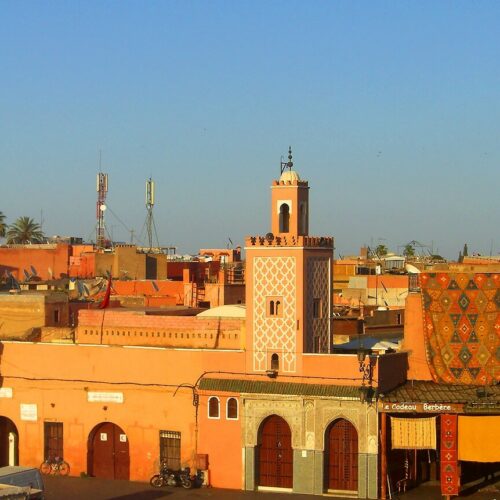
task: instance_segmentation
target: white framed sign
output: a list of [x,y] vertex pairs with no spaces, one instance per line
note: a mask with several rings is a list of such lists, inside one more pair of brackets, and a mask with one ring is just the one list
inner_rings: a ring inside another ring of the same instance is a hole
[[124,403],[124,396],[122,392],[99,392],[89,391],[87,394],[87,398],[88,402],[109,403]]
[[37,405],[35,404],[22,404],[21,402],[20,407],[20,416],[21,420],[26,421],[37,421]]
[[107,441],[107,433],[100,433],[100,440],[103,441]]
[[1,388],[0,389],[0,398],[12,398],[13,396],[13,389],[9,387],[3,387]]
[[126,434],[120,434],[120,442],[126,442],[127,440]]

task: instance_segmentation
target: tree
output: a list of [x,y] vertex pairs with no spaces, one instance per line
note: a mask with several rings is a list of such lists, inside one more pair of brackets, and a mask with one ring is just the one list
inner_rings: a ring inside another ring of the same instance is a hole
[[5,215],[0,210],[0,237],[5,237],[7,228],[7,226],[5,222]]
[[12,244],[41,243],[44,239],[44,236],[39,224],[35,222],[32,218],[25,216],[18,218],[14,223],[10,225],[6,233],[7,239],[7,243]]
[[404,246],[403,254],[406,258],[410,258],[415,256],[415,250],[413,246],[414,245],[408,244]]
[[383,257],[387,255],[388,254],[388,250],[387,246],[383,244],[380,244],[376,247],[375,252],[378,257]]

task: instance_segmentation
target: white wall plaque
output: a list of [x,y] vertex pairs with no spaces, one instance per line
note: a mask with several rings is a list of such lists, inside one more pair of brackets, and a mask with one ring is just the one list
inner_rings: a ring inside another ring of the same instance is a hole
[[20,416],[21,420],[26,421],[37,421],[37,405],[35,404],[20,404]]
[[127,440],[127,438],[125,434],[120,434],[120,442],[126,442]]
[[107,441],[107,433],[100,433],[100,440],[103,441]]
[[88,402],[93,402],[104,403],[102,402],[111,403],[124,403],[124,396],[122,392],[95,392],[89,391],[87,394],[87,398]]
[[9,387],[3,387],[1,388],[0,389],[0,398],[12,398],[13,396],[13,389]]

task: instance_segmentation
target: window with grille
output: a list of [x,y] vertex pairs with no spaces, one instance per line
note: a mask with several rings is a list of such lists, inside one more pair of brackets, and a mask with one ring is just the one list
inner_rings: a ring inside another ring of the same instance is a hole
[[238,419],[238,402],[236,398],[229,398],[227,401],[227,419],[234,419],[234,420]]
[[181,451],[181,432],[161,430],[160,433],[160,463],[165,463],[168,468],[176,470],[180,469],[181,463],[181,459],[180,455]]
[[46,459],[53,459],[56,457],[63,457],[63,423],[57,422],[44,422],[44,455]]

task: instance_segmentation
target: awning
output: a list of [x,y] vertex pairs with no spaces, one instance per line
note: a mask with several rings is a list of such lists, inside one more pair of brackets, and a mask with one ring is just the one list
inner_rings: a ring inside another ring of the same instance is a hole
[[436,449],[436,417],[424,418],[403,418],[391,417],[391,433],[392,449]]
[[500,416],[458,416],[458,460],[480,462],[500,462]]

